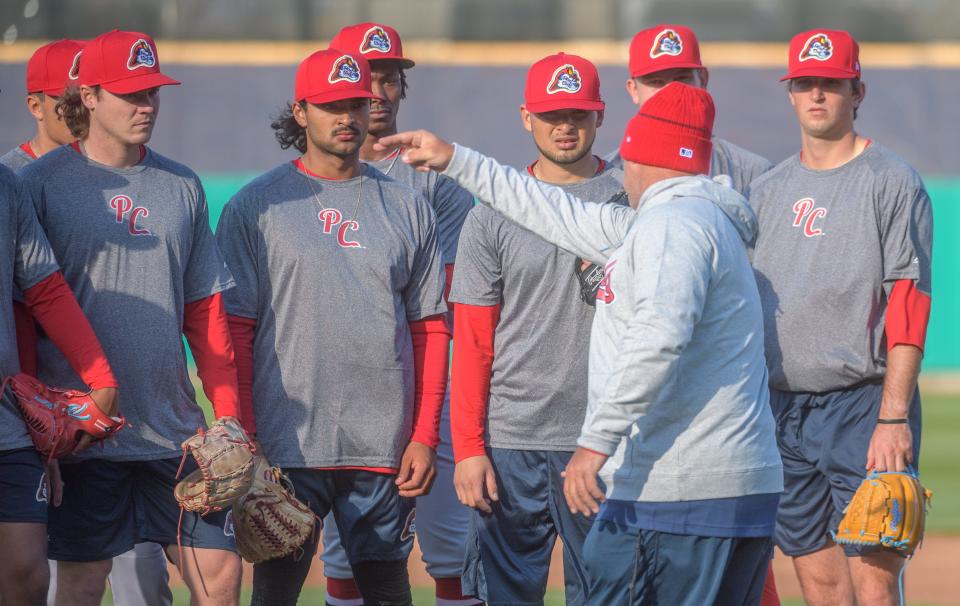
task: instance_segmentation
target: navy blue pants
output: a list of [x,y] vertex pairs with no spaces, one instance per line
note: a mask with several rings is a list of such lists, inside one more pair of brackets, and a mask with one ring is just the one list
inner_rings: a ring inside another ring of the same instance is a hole
[[490,605],[543,605],[551,554],[558,535],[562,539],[567,606],[585,605],[588,582],[581,554],[583,543],[591,526],[591,520],[579,514],[571,514],[565,502],[560,475],[573,453],[550,451],[527,451],[491,448],[487,451],[497,476],[499,501],[492,504],[492,515],[473,511],[462,578],[464,595],[475,595]]
[[[830,530],[836,529],[847,505],[866,475],[866,454],[875,428],[882,396],[882,384],[870,384],[850,389],[820,394],[783,392],[771,389],[771,405],[777,424],[777,441],[783,463],[785,491],[780,500],[775,537],[776,544],[787,556],[802,556],[819,550],[827,545]],[[921,431],[920,392],[916,392],[910,408],[909,423],[913,438],[914,467],[918,466]],[[882,548],[844,545],[843,549],[848,556],[855,557]]]
[[739,606],[760,604],[773,545],[771,538],[724,538],[681,535],[639,529],[600,519],[594,524],[584,544],[583,555],[590,580],[587,604],[591,606],[687,606],[722,605]]

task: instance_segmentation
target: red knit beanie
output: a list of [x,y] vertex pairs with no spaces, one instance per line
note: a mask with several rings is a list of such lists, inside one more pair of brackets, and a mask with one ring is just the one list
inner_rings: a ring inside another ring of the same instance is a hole
[[712,97],[707,90],[673,81],[648,99],[628,124],[620,148],[621,157],[632,162],[695,174],[705,174],[709,172],[712,147],[711,139],[715,113]]

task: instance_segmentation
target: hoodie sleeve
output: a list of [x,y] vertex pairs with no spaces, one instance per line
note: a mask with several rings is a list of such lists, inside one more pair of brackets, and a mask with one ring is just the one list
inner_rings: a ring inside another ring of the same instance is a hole
[[613,250],[620,246],[636,215],[632,208],[618,205],[584,201],[559,188],[525,175],[475,151],[457,144],[452,158],[444,174],[453,179],[487,205],[546,240],[578,256],[596,263],[605,264]]
[[714,256],[713,248],[696,221],[661,207],[644,213],[629,235],[609,274],[612,292],[629,291],[629,295],[612,297],[609,307],[624,305],[629,309],[609,311],[625,320],[617,342],[611,344],[615,362],[604,382],[604,393],[599,399],[590,403],[578,442],[579,446],[610,456],[633,424],[644,415],[662,390],[674,380],[678,359],[691,340],[696,325],[701,318],[711,278]]

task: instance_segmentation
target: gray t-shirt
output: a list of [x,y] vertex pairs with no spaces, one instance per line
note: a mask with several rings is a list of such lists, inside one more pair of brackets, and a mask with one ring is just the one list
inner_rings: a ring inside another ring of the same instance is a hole
[[894,281],[904,279],[915,280],[920,291],[931,292],[932,206],[919,175],[900,158],[878,144],[871,144],[862,154],[839,168],[819,171],[805,168],[794,155],[752,184],[750,201],[759,220],[759,232],[752,258],[765,315],[765,346],[771,386],[782,391],[821,392],[847,388],[862,381],[880,379],[885,373],[886,343],[884,336],[886,300]]
[[0,163],[16,173],[22,168],[32,162],[35,158],[23,150],[21,146],[16,146],[0,157]]
[[425,173],[418,171],[395,155],[380,161],[367,163],[395,180],[408,186],[423,195],[435,212],[438,232],[438,239],[443,265],[455,263],[459,237],[464,222],[474,203],[473,196],[450,179],[433,171]]
[[[723,139],[713,137],[710,171],[709,176],[713,177],[722,174],[730,176],[733,182],[733,189],[746,196],[748,195],[750,183],[758,177],[772,168],[773,164],[765,158]],[[622,183],[623,179],[622,161],[618,150],[614,150],[606,159],[608,163],[610,173]]]
[[[121,460],[144,460],[179,456],[181,442],[205,425],[188,373],[182,335],[184,305],[230,288],[234,282],[213,240],[205,197],[198,177],[187,168],[149,150],[138,166],[115,169],[90,160],[67,145],[42,156],[21,171],[24,193],[33,204],[70,287],[98,337],[120,385],[120,409],[129,425],[101,448],[93,448],[80,456]],[[38,344],[40,378],[50,385],[79,388],[85,387],[54,343],[42,335]]]
[[271,464],[286,467],[397,467],[412,434],[414,418],[414,361],[409,322],[444,313],[443,280],[434,214],[423,196],[366,165],[361,177],[341,181],[312,178],[286,162],[249,183],[227,204],[217,229],[217,240],[238,283],[226,296],[227,313],[255,319],[253,401],[260,441]]
[[[0,263],[0,299],[3,303],[0,312],[0,377],[6,377],[16,374],[20,370],[16,338],[15,325],[11,304],[14,287],[23,290],[29,289],[58,270],[55,258],[46,237],[38,224],[33,209],[20,194],[20,186],[14,174],[8,168],[0,167],[0,245],[3,250]],[[31,441],[13,399],[5,393],[0,408],[0,452],[30,446]]]
[[[486,206],[477,206],[469,214],[461,236],[450,301],[477,306],[501,305],[500,321],[496,327],[485,440],[490,447],[524,450],[574,451],[576,447],[587,404],[587,373],[590,330],[595,308],[581,300],[579,282],[574,271],[580,266],[576,257],[522,228]],[[607,172],[599,176],[561,188],[581,199],[597,202],[616,201],[625,205],[626,198],[621,184]]]

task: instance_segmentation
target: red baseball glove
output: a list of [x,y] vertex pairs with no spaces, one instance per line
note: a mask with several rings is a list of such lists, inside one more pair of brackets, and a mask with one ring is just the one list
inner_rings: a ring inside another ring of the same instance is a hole
[[97,441],[111,437],[124,426],[125,421],[122,416],[112,417],[102,412],[88,393],[67,389],[50,388],[37,379],[24,373],[20,373],[4,381],[10,386],[36,449],[49,460],[72,454],[84,432],[90,435]]

